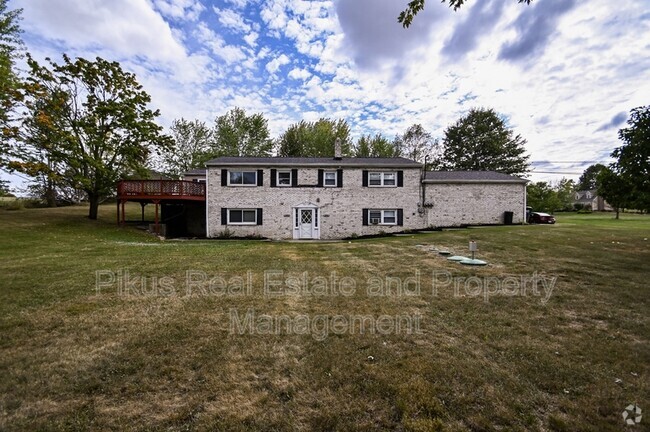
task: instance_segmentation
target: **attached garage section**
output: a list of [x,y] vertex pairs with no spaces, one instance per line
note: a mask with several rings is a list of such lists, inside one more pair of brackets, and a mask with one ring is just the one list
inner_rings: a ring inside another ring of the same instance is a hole
[[485,171],[440,171],[436,172],[425,172],[422,185],[423,189],[424,203],[429,227],[450,227],[468,225],[486,225],[503,224],[507,221],[505,217],[506,212],[512,212],[512,223],[519,224],[525,222],[526,192],[526,180],[517,177],[495,172]]

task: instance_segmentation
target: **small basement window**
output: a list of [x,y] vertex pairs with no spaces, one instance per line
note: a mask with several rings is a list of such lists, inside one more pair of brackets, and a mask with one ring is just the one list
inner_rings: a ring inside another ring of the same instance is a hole
[[370,210],[368,213],[369,225],[397,225],[397,219],[396,210]]
[[228,209],[228,225],[257,225],[257,213],[256,209]]

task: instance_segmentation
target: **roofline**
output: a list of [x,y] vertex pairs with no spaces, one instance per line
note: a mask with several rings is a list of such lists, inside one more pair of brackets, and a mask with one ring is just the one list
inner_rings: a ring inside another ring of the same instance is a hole
[[504,184],[527,184],[530,180],[522,179],[507,179],[502,180],[488,179],[423,179],[422,183],[442,183],[446,184],[451,183],[478,183],[483,184],[487,183]]
[[418,169],[422,168],[423,165],[415,162],[411,163],[387,163],[389,162],[367,164],[361,163],[347,163],[344,161],[333,161],[322,161],[291,163],[287,162],[281,163],[281,161],[269,163],[270,162],[246,162],[240,161],[234,162],[206,163],[206,168],[226,166],[233,167],[290,167],[338,167],[361,168],[392,168],[396,169],[401,168],[405,168]]

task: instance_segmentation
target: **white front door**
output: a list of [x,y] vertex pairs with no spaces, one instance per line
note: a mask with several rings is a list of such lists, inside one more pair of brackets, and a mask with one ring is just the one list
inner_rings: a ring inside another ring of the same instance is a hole
[[309,209],[302,208],[298,209],[299,215],[299,238],[304,239],[309,239],[314,238],[314,209],[309,208]]

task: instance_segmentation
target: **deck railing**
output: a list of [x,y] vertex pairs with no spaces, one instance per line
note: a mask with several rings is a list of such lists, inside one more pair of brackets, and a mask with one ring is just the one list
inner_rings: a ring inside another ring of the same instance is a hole
[[125,199],[189,199],[200,200],[205,199],[205,183],[179,180],[126,180],[119,182],[117,190],[118,198]]

